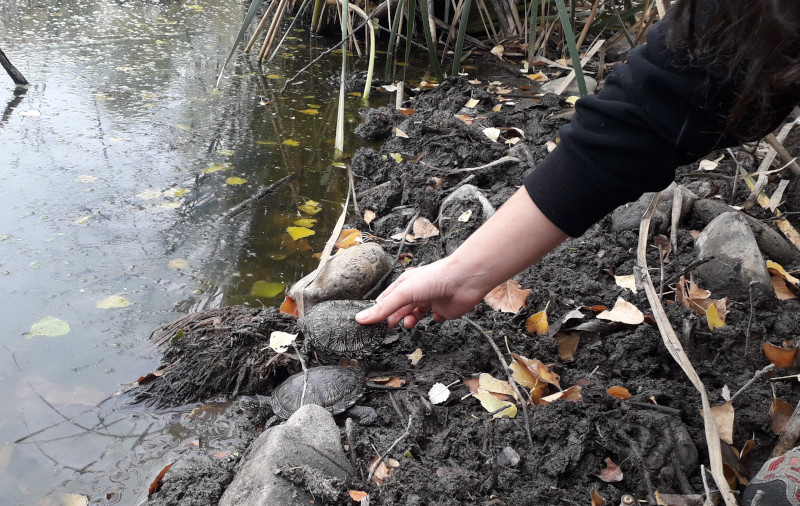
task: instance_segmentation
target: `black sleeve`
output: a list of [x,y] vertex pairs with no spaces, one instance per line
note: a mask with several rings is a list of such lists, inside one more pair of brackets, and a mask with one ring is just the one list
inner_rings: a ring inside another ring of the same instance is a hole
[[[635,200],[644,192],[662,190],[672,182],[676,167],[695,161],[713,150],[738,145],[737,141],[725,134],[727,114],[735,97],[732,85],[722,85],[724,77],[708,68],[690,63],[685,51],[671,49],[667,42],[671,21],[668,15],[649,32],[646,44],[632,51],[626,64],[617,64],[598,95],[584,97],[576,102],[576,111],[571,123],[561,128],[559,146],[524,180],[526,189],[541,211],[560,229],[571,236],[579,236],[593,224],[621,204]],[[778,97],[775,108],[776,126],[790,111],[796,97]]]

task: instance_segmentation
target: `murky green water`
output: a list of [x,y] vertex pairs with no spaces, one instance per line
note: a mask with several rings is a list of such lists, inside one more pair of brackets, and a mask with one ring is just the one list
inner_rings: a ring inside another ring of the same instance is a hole
[[[137,504],[155,475],[194,436],[185,423],[188,410],[157,414],[129,405],[116,392],[157,366],[158,354],[145,343],[151,330],[189,311],[233,303],[278,304],[283,295],[251,295],[254,287],[278,292],[314,265],[311,254],[320,250],[340,210],[346,188],[344,171],[331,165],[337,92],[324,81],[341,65],[336,54],[325,58],[283,96],[277,93],[284,81],[328,43],[300,28],[292,32],[276,63],[257,73],[242,56],[229,68],[219,92],[212,87],[247,7],[231,1],[3,0],[0,4],[0,47],[33,85],[22,95],[0,74],[0,341],[0,499],[1,504],[60,504],[62,493],[84,493],[95,503]],[[297,177],[255,210],[230,222],[220,216],[257,189],[292,173]],[[296,209],[306,198],[322,202],[315,236],[295,243],[284,230],[302,215]],[[48,316],[69,325],[69,332],[55,336],[29,335],[33,325]],[[126,308],[98,308],[110,297],[130,303]],[[349,95],[347,106],[352,123],[360,98]],[[356,147],[348,135],[347,152]]]

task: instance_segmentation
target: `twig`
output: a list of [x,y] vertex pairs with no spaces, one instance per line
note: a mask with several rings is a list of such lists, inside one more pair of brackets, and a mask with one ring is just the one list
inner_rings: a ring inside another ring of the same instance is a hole
[[715,259],[715,256],[711,256],[702,258],[696,260],[692,262],[685,268],[679,272],[674,274],[664,282],[668,286],[678,281],[680,277],[686,274],[697,267],[710,261]]
[[680,409],[675,408],[667,406],[662,406],[662,405],[644,402],[634,401],[628,401],[628,404],[639,407],[643,408],[650,409],[676,415],[680,415],[681,411]]
[[778,442],[771,455],[770,459],[781,455],[793,447],[794,447],[800,433],[800,403],[798,403],[797,407],[796,407],[785,426],[779,438]]
[[671,218],[670,244],[676,260],[678,259],[677,231],[682,210],[682,204],[683,198],[682,193],[682,188],[680,185],[676,185],[673,194],[673,198]]
[[769,134],[764,138],[789,167],[794,174],[796,176],[800,175],[800,167],[795,160],[789,153],[782,144],[775,136],[774,134]]
[[756,381],[775,368],[775,364],[770,364],[755,373],[753,377],[749,380],[736,392],[730,397],[730,402],[732,402],[751,385]]
[[750,311],[746,333],[745,348],[744,352],[745,356],[748,354],[751,342],[752,336],[752,323],[755,310],[754,311],[753,292],[753,288],[756,282],[752,280],[748,285],[749,300],[750,306]]
[[362,300],[368,300],[374,292],[388,277],[393,271],[395,264],[396,266],[406,241],[408,234],[417,218],[419,217],[419,213],[417,211],[408,223],[404,232],[397,252],[391,265],[391,267],[382,277],[362,298]]
[[517,384],[513,377],[510,373],[510,369],[504,358],[500,349],[485,330],[475,322],[466,317],[462,316],[463,319],[474,327],[484,336],[496,353],[508,378],[509,382],[518,398],[522,407],[524,417],[526,433],[530,444],[532,448],[534,447],[526,405],[527,405],[526,399],[522,396]]
[[710,497],[711,493],[709,487],[707,479],[705,464],[701,464],[701,475],[705,493],[705,500],[704,504],[710,504]]
[[348,454],[354,469],[358,468],[357,467],[356,460],[355,443],[354,428],[354,423],[352,418],[348,417],[345,422],[346,436],[348,447]]
[[704,414],[703,418],[712,476],[716,482],[726,506],[736,506],[737,502],[732,493],[724,475],[721,453],[719,434],[705,388],[675,333],[659,299],[647,268],[646,248],[648,235],[653,212],[658,201],[658,194],[656,194],[642,220],[639,233],[639,240],[637,250],[637,267],[642,277],[645,291],[662,338],[667,349],[674,359],[680,366],[700,394]]
[[405,418],[393,394],[393,392],[389,392],[389,397],[392,405],[398,416],[401,421]]
[[230,219],[252,208],[252,205],[274,192],[284,184],[293,178],[295,174],[291,174],[267,186],[260,188],[254,195],[232,208],[222,216],[223,218]]
[[384,460],[385,456],[389,454],[401,441],[409,435],[413,419],[413,415],[409,415],[409,419],[407,427],[405,431],[383,454],[383,456],[378,452],[379,459],[370,467],[370,471],[366,481],[369,483],[379,464]]
[[382,183],[358,193],[356,196],[357,199],[360,199],[367,195],[371,194],[380,189],[386,187],[390,185],[392,181],[387,181],[383,183]]
[[351,166],[349,162],[345,163],[350,186],[350,190],[352,191],[353,201],[353,205],[354,211],[357,216],[360,216],[361,214],[358,207],[357,196],[355,192],[355,186],[353,174]]
[[304,404],[308,381],[308,370],[305,364],[305,362],[296,345],[295,341],[292,341],[292,345],[297,355],[297,357],[301,365],[303,372],[303,388],[300,403],[301,408]]
[[490,168],[507,163],[516,162],[520,162],[520,159],[512,156],[504,156],[499,159],[491,162],[487,164],[481,166],[464,168],[454,169],[446,172],[448,175],[453,174],[464,172],[480,170]]

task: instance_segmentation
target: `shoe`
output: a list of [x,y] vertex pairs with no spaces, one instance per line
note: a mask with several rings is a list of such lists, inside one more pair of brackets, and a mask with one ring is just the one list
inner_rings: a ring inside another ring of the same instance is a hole
[[800,506],[800,447],[796,447],[779,456],[766,462],[747,486],[742,496],[742,506]]

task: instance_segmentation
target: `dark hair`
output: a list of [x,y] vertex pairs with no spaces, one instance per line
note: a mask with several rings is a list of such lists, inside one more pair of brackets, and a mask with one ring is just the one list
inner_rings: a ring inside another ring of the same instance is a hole
[[727,119],[728,132],[743,140],[751,140],[763,136],[776,121],[775,98],[797,92],[800,81],[800,0],[681,0],[672,7],[674,19],[672,41],[686,47],[693,61],[709,64],[722,74],[723,85],[732,85],[736,96]]

